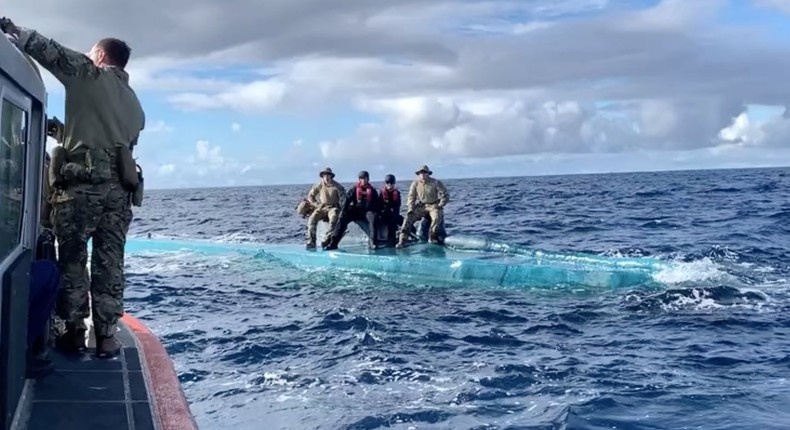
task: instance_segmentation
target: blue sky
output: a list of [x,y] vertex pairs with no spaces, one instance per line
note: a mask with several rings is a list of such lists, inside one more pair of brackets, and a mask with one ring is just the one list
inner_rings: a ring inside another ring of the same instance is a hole
[[[123,22],[84,21],[90,2],[80,0],[69,6],[48,0],[38,5],[14,3],[7,13],[20,25],[33,28],[75,49],[87,51],[95,40],[111,34],[128,40],[134,49],[129,71],[148,118],[136,154],[151,188],[165,188],[314,182],[323,166],[331,166],[343,181],[353,181],[358,170],[368,169],[375,178],[390,172],[407,181],[419,165],[429,163],[438,178],[702,168],[777,166],[790,164],[790,125],[782,115],[790,95],[790,0],[666,0],[662,1],[552,0],[527,2],[469,0],[349,1],[337,6],[313,0],[295,0],[291,3],[239,0],[217,20],[218,5],[207,0],[189,2],[192,14],[166,13],[183,9],[186,0],[168,0],[127,10]],[[47,75],[50,114],[63,118],[63,88]],[[65,24],[71,19],[82,19],[78,32]]]

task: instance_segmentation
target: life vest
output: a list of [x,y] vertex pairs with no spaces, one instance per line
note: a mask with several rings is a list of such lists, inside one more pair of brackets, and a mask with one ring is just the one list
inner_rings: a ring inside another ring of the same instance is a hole
[[383,187],[380,194],[382,199],[385,203],[396,202],[400,201],[400,194],[398,189],[394,188],[390,191]]
[[364,198],[367,202],[371,202],[373,198],[373,188],[369,183],[365,187],[365,195],[363,198],[363,187],[359,182],[356,186],[356,193],[357,201],[360,202]]

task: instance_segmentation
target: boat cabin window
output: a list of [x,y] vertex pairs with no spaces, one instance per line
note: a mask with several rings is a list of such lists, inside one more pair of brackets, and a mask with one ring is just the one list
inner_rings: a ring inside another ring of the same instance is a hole
[[27,126],[27,112],[9,101],[3,98],[0,113],[0,261],[5,259],[21,241],[23,214],[23,206]]

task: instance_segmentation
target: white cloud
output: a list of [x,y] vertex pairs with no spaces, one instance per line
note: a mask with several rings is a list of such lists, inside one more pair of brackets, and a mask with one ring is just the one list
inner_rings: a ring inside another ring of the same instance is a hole
[[283,163],[275,164],[267,157],[262,155],[239,158],[229,154],[225,154],[222,146],[205,140],[199,140],[195,142],[193,152],[189,154],[162,154],[152,155],[145,160],[144,164],[152,165],[147,182],[154,188],[222,186],[229,186],[233,184],[244,185],[252,185],[260,182],[261,175],[282,171],[286,172],[294,166]]
[[719,136],[722,140],[729,142],[737,146],[760,146],[773,149],[781,147],[789,147],[788,142],[790,142],[790,119],[782,114],[778,114],[761,122],[754,121],[746,113],[742,113],[734,119],[730,125],[720,131]]
[[321,155],[327,160],[375,160],[379,154],[387,152],[391,158],[405,160],[450,157],[491,157],[522,154],[612,152],[665,149],[688,149],[712,145],[704,136],[715,135],[739,112],[739,107],[713,101],[699,102],[692,101],[678,102],[647,100],[619,108],[618,115],[611,115],[589,103],[585,104],[573,101],[539,102],[525,98],[459,96],[452,97],[412,97],[396,99],[369,100],[359,105],[383,116],[386,120],[379,124],[364,124],[352,138],[321,142]]
[[[365,160],[378,162],[385,156],[405,165],[431,160],[460,160],[556,154],[589,154],[664,151],[743,151],[786,145],[787,123],[778,117],[759,123],[745,113],[747,105],[785,106],[790,100],[790,46],[767,38],[763,29],[717,20],[726,0],[664,0],[645,10],[632,3],[601,0],[404,0],[396,3],[371,0],[274,2],[260,15],[258,0],[238,0],[230,7],[206,0],[170,0],[154,4],[122,5],[106,13],[123,14],[122,22],[85,18],[105,13],[86,0],[68,3],[43,0],[37,3],[12,2],[4,10],[20,24],[33,26],[77,49],[87,50],[95,39],[110,34],[129,39],[133,48],[130,76],[137,91],[162,91],[173,106],[186,111],[229,110],[247,114],[298,113],[352,106],[365,113],[365,121],[350,135],[287,144],[281,164],[319,165]],[[231,172],[255,175],[270,168],[257,163],[240,163],[216,146],[201,140],[189,162],[196,172]],[[756,4],[790,11],[788,0],[756,0]],[[168,33],[138,31],[142,28],[169,28]],[[157,123],[147,126],[148,133],[160,130]],[[239,131],[241,126],[233,122],[230,130]]]
[[171,103],[186,110],[222,109],[226,108],[248,113],[268,110],[278,106],[283,102],[288,88],[284,83],[275,81],[259,81],[248,84],[235,85],[222,92],[212,95],[197,93],[183,93],[169,97]]
[[622,29],[636,32],[657,31],[682,31],[694,25],[699,25],[701,19],[707,20],[713,17],[720,7],[725,6],[728,0],[699,0],[695,1],[681,0],[663,0],[654,7],[634,13],[626,19],[619,23]]
[[221,154],[221,147],[217,146],[212,146],[208,141],[202,140],[196,142],[196,162],[208,163],[210,165],[223,165],[226,160]]
[[151,124],[147,124],[142,132],[147,134],[160,133],[169,133],[174,131],[173,127],[167,125],[165,121],[159,120]]
[[[437,40],[454,52],[455,61],[429,58],[412,53],[412,58],[397,62],[381,57],[337,57],[319,53],[280,61],[268,69],[267,79],[234,85],[214,91],[178,93],[170,100],[183,109],[231,109],[246,113],[309,109],[344,99],[353,100],[358,108],[382,117],[377,123],[361,125],[354,136],[320,142],[319,149],[324,159],[374,158],[396,145],[407,149],[395,157],[433,156],[480,157],[548,152],[600,152],[657,149],[684,149],[719,145],[718,132],[751,103],[778,104],[790,99],[790,88],[776,70],[790,70],[790,64],[766,46],[742,51],[737,32],[730,32],[711,21],[723,1],[701,0],[692,4],[678,0],[666,0],[652,8],[571,21],[545,21],[569,13],[600,11],[610,6],[607,1],[536,3],[529,10],[529,20],[513,23],[483,18],[477,28],[500,26],[523,36],[458,39],[443,33]],[[366,22],[388,28],[404,19],[406,6],[382,13]],[[453,15],[464,22],[508,9],[484,9],[480,4]],[[424,18],[414,34],[431,33],[432,28]],[[604,112],[596,107],[597,100],[609,100],[610,105]],[[415,5],[411,11],[417,15],[421,8]],[[711,46],[709,37],[715,37],[717,42]],[[769,92],[766,82],[774,82]],[[421,9],[428,17],[430,8]]]
[[787,13],[790,13],[790,0],[755,0],[756,4],[761,6],[775,8]]
[[161,176],[168,176],[174,173],[177,169],[175,165],[176,164],[165,164],[158,167],[158,174]]

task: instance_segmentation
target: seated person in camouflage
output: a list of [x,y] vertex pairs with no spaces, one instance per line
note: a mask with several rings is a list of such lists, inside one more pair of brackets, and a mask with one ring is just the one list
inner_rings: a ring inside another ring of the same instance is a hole
[[335,175],[329,167],[319,173],[321,180],[310,189],[307,198],[308,202],[316,208],[309,217],[308,222],[307,240],[306,249],[312,249],[316,248],[316,232],[318,221],[328,222],[329,225],[322,242],[322,247],[326,247],[331,241],[336,232],[340,212],[345,203],[345,190],[343,186],[334,180]]
[[375,189],[369,182],[369,174],[366,170],[358,173],[358,182],[355,187],[348,190],[342,214],[339,228],[332,241],[326,248],[327,250],[336,249],[340,241],[344,235],[348,226],[352,222],[357,223],[361,229],[367,233],[369,238],[368,243],[369,248],[376,248],[376,241],[377,216],[379,209],[379,197]]
[[431,177],[432,172],[427,166],[423,166],[415,172],[418,177],[411,184],[407,198],[407,212],[396,248],[402,248],[412,228],[414,222],[423,218],[426,214],[430,216],[431,222],[429,232],[429,242],[434,243],[440,243],[439,233],[444,221],[443,210],[449,200],[449,193],[442,182]]

